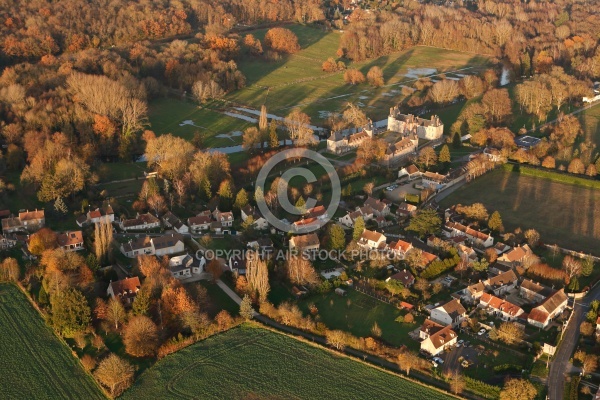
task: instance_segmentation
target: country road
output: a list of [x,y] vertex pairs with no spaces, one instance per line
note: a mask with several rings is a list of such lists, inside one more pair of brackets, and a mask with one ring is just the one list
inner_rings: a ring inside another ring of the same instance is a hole
[[578,342],[579,334],[579,327],[585,318],[586,313],[590,303],[594,300],[600,300],[600,285],[597,285],[584,299],[576,301],[574,308],[574,314],[564,333],[563,338],[551,364],[547,381],[548,383],[548,395],[550,400],[563,400],[565,376],[569,364],[569,360]]

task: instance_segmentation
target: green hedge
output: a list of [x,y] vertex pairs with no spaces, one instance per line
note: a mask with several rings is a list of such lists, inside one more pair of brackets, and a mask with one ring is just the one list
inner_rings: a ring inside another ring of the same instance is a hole
[[561,173],[550,170],[539,169],[517,164],[504,164],[503,168],[508,171],[513,171],[525,176],[537,177],[551,180],[557,182],[596,189],[600,189],[600,181],[593,179],[565,173]]
[[570,383],[567,387],[565,391],[566,391],[566,395],[565,398],[569,400],[578,400],[578,393],[579,385],[581,378],[580,376],[573,376]]
[[425,279],[430,279],[436,277],[445,272],[449,270],[454,268],[460,260],[460,258],[457,254],[454,258],[449,258],[442,260],[438,260],[434,261],[422,272],[420,276]]
[[500,387],[487,384],[481,381],[466,376],[465,378],[466,388],[470,391],[486,399],[490,399],[495,400],[499,398],[501,389]]
[[521,372],[522,368],[522,366],[513,364],[501,364],[493,367],[494,372],[501,372],[509,370],[513,370],[519,372]]

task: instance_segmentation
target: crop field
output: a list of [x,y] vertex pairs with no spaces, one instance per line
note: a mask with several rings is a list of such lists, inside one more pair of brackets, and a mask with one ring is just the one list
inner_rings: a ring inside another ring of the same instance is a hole
[[332,398],[359,399],[406,399],[417,400],[450,398],[442,393],[365,365],[344,357],[340,357],[292,338],[248,325],[247,324],[193,345],[163,359],[141,375],[137,381],[121,398],[126,399],[155,398],[167,399],[184,398],[219,399],[225,398],[232,399],[264,398],[275,399],[315,399]]
[[2,352],[0,359],[0,399],[101,399],[105,398],[91,377],[87,375],[65,345],[61,343],[21,292],[15,286],[3,284],[0,288],[0,348]]
[[[463,74],[475,73],[488,65],[488,58],[481,56],[434,48],[417,46],[404,51],[357,63],[349,63],[349,67],[360,69],[365,75],[372,66],[380,66],[384,74],[385,86],[376,89],[365,83],[354,86],[346,84],[343,79],[343,72],[327,73],[322,71],[321,64],[329,57],[335,58],[341,35],[338,31],[326,32],[318,28],[295,25],[288,28],[295,32],[298,37],[302,50],[296,54],[285,57],[277,61],[267,61],[260,59],[247,59],[239,61],[238,66],[247,78],[247,87],[227,96],[228,100],[258,109],[264,102],[269,111],[277,115],[284,116],[289,113],[291,108],[297,106],[312,117],[312,122],[318,125],[324,121],[326,112],[340,112],[347,102],[359,103],[370,117],[375,120],[385,118],[390,107],[402,99],[401,84],[411,85],[417,76],[432,75],[453,71]],[[257,30],[252,34],[262,39],[267,30]]]
[[495,170],[462,187],[441,201],[441,207],[447,207],[453,204],[470,204],[481,201],[490,211],[496,210],[500,212],[505,228],[512,231],[519,226],[523,229],[534,228],[540,233],[543,243],[556,244],[566,248],[598,255],[598,240],[600,240],[600,190],[551,181],[547,179],[520,175],[514,172]]

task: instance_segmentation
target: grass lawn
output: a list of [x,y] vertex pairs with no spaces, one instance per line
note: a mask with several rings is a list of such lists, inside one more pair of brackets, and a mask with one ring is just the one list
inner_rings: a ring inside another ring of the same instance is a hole
[[147,167],[147,163],[145,162],[134,163],[130,162],[114,162],[110,163],[102,163],[98,169],[98,174],[101,182],[105,182],[135,178],[139,177],[143,177]]
[[243,325],[181,350],[165,358],[141,375],[134,385],[122,395],[122,399],[157,398],[165,399],[186,398],[221,399],[267,398],[274,399],[318,399],[343,397],[347,399],[405,399],[418,400],[451,398],[442,393],[344,357],[339,356],[289,337],[250,325]]
[[232,300],[217,284],[207,281],[199,281],[198,284],[202,285],[207,291],[209,299],[209,303],[206,309],[202,310],[205,312],[212,318],[221,311],[225,310],[232,315],[238,315],[239,311],[239,305]]
[[[215,136],[222,134],[229,134],[236,131],[242,131],[253,124],[237,118],[227,116],[210,108],[199,108],[196,103],[170,98],[162,98],[149,103],[149,113],[150,127],[157,135],[170,133],[190,141],[197,131],[203,134],[203,146],[210,148],[236,145],[242,142],[241,136],[220,138]],[[182,121],[192,120],[194,125],[188,124],[181,126]]]
[[421,325],[423,321],[422,317],[415,318],[415,323],[410,324],[395,322],[396,318],[401,315],[405,315],[407,311],[402,311],[393,306],[379,301],[371,297],[351,289],[344,298],[332,292],[324,295],[316,295],[303,300],[299,305],[303,311],[308,312],[309,304],[314,304],[318,310],[319,321],[324,323],[328,328],[345,330],[356,336],[362,337],[371,336],[371,329],[376,321],[382,331],[382,339],[395,346],[405,345],[414,350],[419,350],[419,343],[410,339],[408,333]]
[[0,348],[2,352],[0,359],[0,397],[6,399],[44,399],[57,398],[101,399],[105,397],[92,378],[86,373],[67,347],[59,340],[18,288],[12,285],[2,284],[0,288]]
[[523,175],[498,169],[481,177],[459,189],[440,202],[442,207],[447,207],[453,204],[470,204],[481,201],[490,211],[496,210],[500,212],[505,228],[511,231],[518,227],[524,229],[533,228],[540,231],[542,242],[552,244],[556,243],[560,246],[574,250],[590,253],[599,254],[597,244],[600,237],[600,191],[588,188]]
[[582,126],[584,133],[584,137],[585,141],[595,143],[596,145],[600,145],[600,103],[578,114],[577,114]]
[[[269,62],[257,59],[240,59],[237,65],[247,78],[247,87],[228,95],[226,99],[258,109],[264,103],[270,112],[282,116],[289,113],[291,107],[299,106],[302,110],[311,116],[313,123],[320,124],[324,120],[322,112],[339,112],[347,102],[362,103],[369,117],[375,120],[385,118],[390,107],[403,98],[399,86],[388,86],[404,83],[410,84],[415,78],[405,76],[411,68],[435,68],[438,73],[472,67],[468,72],[476,72],[489,64],[488,58],[466,53],[419,46],[404,51],[357,63],[349,63],[348,67],[360,69],[365,75],[372,66],[379,66],[383,71],[386,87],[374,88],[364,84],[352,86],[345,83],[343,79],[343,72],[327,73],[321,70],[322,62],[329,57],[335,58],[341,35],[338,31],[326,32],[318,28],[296,25],[289,27],[298,37],[302,50],[296,54],[284,57],[280,60]],[[257,38],[263,38],[266,29],[252,32]]]

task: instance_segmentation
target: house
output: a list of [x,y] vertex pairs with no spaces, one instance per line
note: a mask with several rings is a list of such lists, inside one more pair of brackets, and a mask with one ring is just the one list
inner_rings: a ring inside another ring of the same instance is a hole
[[512,321],[516,319],[525,312],[524,310],[518,306],[512,303],[490,294],[484,293],[481,297],[479,305],[487,309],[488,314],[496,316],[500,318],[504,321]]
[[126,231],[135,230],[143,230],[154,229],[160,227],[160,220],[156,217],[150,213],[140,214],[138,212],[136,218],[130,219],[121,219],[120,224],[121,229]]
[[309,233],[309,234],[294,236],[289,241],[289,247],[290,251],[296,251],[300,253],[318,251],[320,247],[320,242],[318,236],[314,233]]
[[422,268],[424,268],[434,261],[438,260],[439,258],[437,255],[424,251],[422,253]]
[[417,178],[421,176],[421,173],[419,169],[413,164],[411,164],[399,170],[398,174],[398,178],[403,178],[401,177],[407,176],[409,181]]
[[479,282],[470,285],[462,291],[461,299],[471,304],[475,304],[479,302],[479,298],[480,299],[484,293],[486,286],[484,282],[480,280]]
[[269,238],[268,237],[264,237],[247,243],[247,247],[251,249],[253,249],[259,252],[259,254],[271,253],[273,251],[274,247],[273,241]]
[[133,277],[110,283],[107,290],[107,295],[113,299],[117,299],[121,301],[124,305],[128,305],[132,304],[135,298],[141,287],[140,281],[138,277]]
[[120,250],[127,257],[134,258],[140,255],[153,255],[160,256],[184,252],[183,236],[180,234],[171,234],[152,238],[148,236],[146,236],[130,241],[121,245]]
[[11,235],[1,235],[0,233],[0,250],[3,250],[8,249],[13,247],[17,244],[17,240],[15,236]]
[[37,210],[33,211],[20,212],[17,217],[2,218],[2,232],[6,234],[27,231],[32,233],[44,227],[45,223],[45,215],[44,210]]
[[541,328],[545,328],[550,322],[553,319],[562,313],[567,306],[568,298],[563,289],[560,289],[549,297],[541,304],[530,312],[527,320],[529,324]]
[[447,222],[445,226],[445,232],[446,236],[450,237],[461,236],[465,236],[475,244],[479,244],[486,248],[490,247],[494,245],[494,240],[492,236],[481,232],[456,222]]
[[400,259],[404,259],[406,255],[413,247],[411,243],[401,240],[397,240],[399,241],[392,242],[388,247],[389,251],[394,254],[395,257]]
[[327,141],[327,151],[336,154],[343,154],[359,147],[364,141],[373,137],[374,133],[374,126],[370,120],[367,125],[359,132],[347,136],[338,131],[332,132]]
[[404,270],[397,273],[391,276],[386,279],[386,282],[390,280],[396,280],[401,282],[404,286],[405,287],[410,287],[414,284],[415,280],[415,278],[409,270],[408,272],[405,268]]
[[206,261],[204,257],[199,260],[194,259],[191,255],[187,254],[171,257],[168,264],[168,267],[173,277],[177,279],[182,279],[191,278],[193,274],[199,274],[203,272]]
[[176,216],[170,211],[167,211],[161,218],[165,227],[169,228],[173,228],[177,233],[188,233],[190,228],[186,225]]
[[520,285],[519,292],[520,296],[528,300],[533,303],[540,303],[553,294],[554,290],[548,287],[533,281],[529,279],[524,279]]
[[347,214],[340,218],[339,222],[348,227],[354,227],[355,220],[362,216],[364,222],[368,221],[373,219],[374,211],[370,206],[366,205],[362,207],[357,207],[355,211],[351,212],[347,212]]
[[330,220],[328,215],[327,210],[323,205],[319,205],[319,206],[314,207],[307,210],[305,215],[303,216],[306,218],[315,218],[321,221],[326,221]]
[[476,261],[479,259],[478,258],[477,254],[474,249],[470,247],[463,244],[458,244],[456,247],[459,256],[463,257],[472,262],[472,261]]
[[234,256],[229,259],[228,265],[230,270],[238,275],[246,275],[246,258],[244,257],[238,256]]
[[420,347],[421,351],[429,354],[433,356],[438,355],[446,349],[456,345],[458,337],[456,333],[452,329],[452,325],[448,325],[428,337],[428,338],[422,341]]
[[415,216],[417,211],[417,207],[415,205],[409,204],[405,202],[401,202],[396,211],[396,216],[399,218],[403,218],[403,219]]
[[377,217],[384,217],[390,214],[390,208],[388,200],[380,200],[369,196],[363,205],[370,207],[373,211],[373,215]]
[[423,323],[419,330],[419,339],[424,340],[428,338],[439,331],[444,328],[444,326],[430,319],[426,319]]
[[390,107],[390,112],[388,119],[387,129],[390,131],[406,134],[410,133],[415,134],[421,139],[434,140],[441,138],[444,126],[439,117],[435,115],[428,119],[419,118],[411,114],[401,114],[399,106]]
[[217,207],[213,213],[213,217],[216,221],[220,222],[223,228],[228,227],[232,227],[233,222],[234,220],[233,213],[231,212],[221,212]]
[[66,251],[77,251],[83,249],[83,238],[82,231],[70,231],[72,232],[67,231],[66,233],[62,233],[57,236],[57,241],[59,246]]
[[380,163],[388,167],[391,167],[405,160],[412,155],[416,155],[418,148],[418,138],[416,134],[410,134],[404,137],[400,140],[395,143],[389,144],[387,148],[383,158]]
[[394,224],[393,223],[393,222],[389,220],[382,216],[380,216],[375,218],[375,222],[377,223],[377,227],[380,228],[386,227]]
[[198,215],[187,219],[188,225],[192,232],[197,233],[204,231],[208,231],[210,229],[210,225],[212,221],[211,217],[207,215]]
[[373,250],[376,249],[384,249],[386,242],[386,238],[383,234],[378,232],[365,229],[358,240],[357,243],[359,246]]
[[241,211],[242,221],[246,221],[249,217],[253,217],[253,226],[257,229],[261,230],[268,229],[269,225],[268,221],[256,210],[256,208],[250,205],[246,205]]
[[503,273],[507,272],[513,269],[513,268],[507,265],[498,263],[499,262],[494,262],[488,266],[488,272],[492,275],[499,275]]
[[502,154],[500,150],[494,148],[490,148],[486,147],[483,151],[484,156],[486,156],[490,161],[495,162],[501,162],[503,159]]
[[490,290],[497,296],[502,295],[515,288],[517,284],[518,279],[514,271],[512,269],[508,271],[500,274],[489,279],[484,282],[486,285],[486,289]]
[[461,324],[466,317],[466,311],[458,299],[454,299],[442,305],[432,309],[430,315],[431,319],[445,326],[448,325],[457,326]]
[[292,231],[296,233],[311,232],[316,230],[322,226],[323,221],[313,217],[309,218],[304,218],[300,220],[296,221],[292,223]]
[[498,242],[494,247],[494,249],[499,256],[511,250],[511,247],[502,242]]
[[497,262],[503,264],[508,265],[512,267],[522,266],[528,257],[534,256],[533,252],[527,244],[522,246],[518,246],[514,248],[510,251],[505,253],[498,257]]
[[422,183],[424,187],[433,189],[437,190],[443,187],[446,182],[447,176],[443,175],[429,171],[422,174]]
[[109,221],[110,223],[114,222],[114,212],[111,205],[109,203],[105,203],[101,208],[97,208],[94,210],[90,210],[85,214],[80,215],[76,220],[77,225],[81,227],[90,224],[94,224],[99,222],[104,219]]

